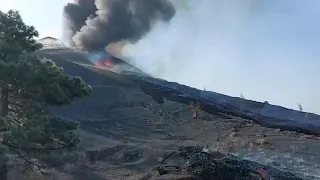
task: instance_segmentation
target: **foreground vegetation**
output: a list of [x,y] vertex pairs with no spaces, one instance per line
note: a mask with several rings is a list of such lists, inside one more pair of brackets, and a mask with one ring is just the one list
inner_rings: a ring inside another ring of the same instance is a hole
[[39,153],[47,153],[54,150],[69,148],[74,147],[78,141],[77,131],[78,125],[75,123],[67,121],[59,117],[52,116],[49,109],[53,106],[60,106],[71,103],[75,98],[91,95],[92,89],[79,77],[70,77],[64,74],[62,68],[58,67],[50,60],[46,59],[45,60],[31,54],[43,47],[34,38],[38,37],[38,33],[33,26],[26,25],[17,11],[10,10],[6,13],[0,11],[0,129],[1,157],[0,161],[1,165],[0,179],[4,179],[6,175],[8,159],[6,153],[14,153],[18,155],[28,163],[32,163],[28,158],[30,154]]

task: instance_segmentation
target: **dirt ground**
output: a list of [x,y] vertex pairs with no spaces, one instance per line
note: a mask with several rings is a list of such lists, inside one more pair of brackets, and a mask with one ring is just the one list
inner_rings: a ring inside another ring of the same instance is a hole
[[96,73],[75,65],[65,64],[60,61],[56,61],[64,67],[66,72],[73,75],[81,75],[93,88],[94,92],[92,97],[81,99],[69,105],[55,110],[55,113],[79,122],[80,128],[81,143],[77,152],[66,152],[49,156],[44,159],[50,166],[48,176],[41,176],[31,172],[28,178],[16,168],[9,173],[9,179],[48,179],[71,180],[103,180],[107,179],[118,180],[135,180],[141,178],[160,162],[165,153],[175,150],[180,146],[197,145],[202,145],[209,151],[218,151],[233,154],[239,157],[252,160],[284,170],[289,170],[299,173],[303,173],[320,176],[320,137],[262,127],[249,120],[230,116],[223,118],[215,116],[199,110],[198,117],[193,118],[193,110],[189,105],[165,100],[164,104],[158,104],[149,96],[133,85],[129,85],[120,80],[109,77],[103,78]]

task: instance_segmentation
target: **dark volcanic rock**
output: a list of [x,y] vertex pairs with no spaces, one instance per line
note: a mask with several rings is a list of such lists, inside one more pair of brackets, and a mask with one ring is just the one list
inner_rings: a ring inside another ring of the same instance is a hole
[[[271,179],[292,180],[303,180],[304,178],[299,177],[291,173],[282,172],[274,168],[269,167],[258,164],[250,161],[244,160],[239,159],[233,156],[227,155],[222,154],[217,152],[211,153],[204,152],[202,147],[181,147],[178,151],[170,153],[164,157],[163,161],[146,176],[143,180],[160,179],[162,176],[162,179],[177,179],[210,180],[214,179],[221,180],[267,180]],[[310,180],[313,178],[309,177],[305,178]],[[180,178],[176,178],[178,174]]]

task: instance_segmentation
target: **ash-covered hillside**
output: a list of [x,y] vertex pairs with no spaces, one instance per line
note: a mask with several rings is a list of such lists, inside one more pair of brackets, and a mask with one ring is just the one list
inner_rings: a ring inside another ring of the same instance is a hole
[[[88,62],[83,54],[62,48],[58,49],[44,50],[37,54],[51,59],[64,68],[65,73],[75,76],[81,76],[93,89],[93,95],[76,101],[69,105],[54,109],[53,112],[63,117],[80,123],[81,146],[78,152],[71,156],[76,157],[85,156],[90,163],[84,166],[70,160],[70,156],[51,157],[49,161],[56,170],[54,176],[70,179],[140,179],[165,178],[169,179],[190,178],[206,178],[219,177],[223,179],[238,178],[257,178],[266,174],[277,179],[318,179],[310,176],[319,176],[320,160],[316,153],[320,150],[317,144],[319,140],[319,123],[317,115],[304,113],[286,109],[282,107],[230,97],[211,92],[202,91],[175,83],[149,77],[133,75],[123,75],[89,66],[84,67],[71,62],[79,61],[83,64]],[[192,169],[201,165],[202,169],[197,173]],[[238,176],[229,177],[230,171]],[[72,165],[71,169],[66,168],[67,163]],[[227,161],[216,161],[221,157]],[[205,148],[199,149],[194,146],[201,146]],[[199,164],[200,160],[206,164]],[[232,154],[236,156],[230,156],[225,154]],[[192,163],[188,165],[191,159]]]
[[[122,73],[130,74],[134,74],[137,76],[126,76],[135,80],[135,83],[141,84],[141,87],[147,86],[154,89],[146,90],[149,91],[156,96],[160,96],[163,98],[168,98],[175,101],[179,101],[186,104],[189,104],[194,101],[198,101],[204,104],[204,108],[208,111],[218,113],[224,113],[250,119],[261,125],[268,127],[278,128],[286,130],[292,130],[309,134],[320,134],[320,116],[312,113],[298,111],[267,103],[268,102],[258,102],[236,97],[232,97],[209,91],[203,91],[173,82],[168,82],[164,80],[150,77],[139,70],[135,70],[135,72],[122,71]],[[78,52],[64,47],[65,48],[45,49],[42,52],[49,58],[54,58],[63,56],[65,60],[79,64],[93,66],[93,64],[86,58],[86,54],[79,51]],[[92,68],[103,73],[102,69],[98,70],[98,68]],[[172,99],[173,95],[181,97]],[[162,90],[166,89],[166,91]]]

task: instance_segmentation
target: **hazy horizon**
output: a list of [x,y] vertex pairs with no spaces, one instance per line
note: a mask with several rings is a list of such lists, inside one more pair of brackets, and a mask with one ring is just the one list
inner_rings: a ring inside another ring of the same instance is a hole
[[205,87],[208,90],[228,95],[239,97],[241,93],[248,99],[259,101],[267,101],[271,104],[279,105],[298,110],[298,104],[301,104],[304,110],[319,113],[320,85],[317,80],[320,74],[319,48],[320,42],[320,24],[316,22],[320,17],[320,1],[314,0],[303,2],[296,0],[284,0],[280,1],[272,0],[244,0],[240,1],[232,0],[205,0],[199,1],[187,0],[183,1],[171,0],[175,5],[177,12],[169,24],[156,23],[152,31],[136,43],[124,46],[123,56],[139,68],[154,76],[177,82],[202,89]]

